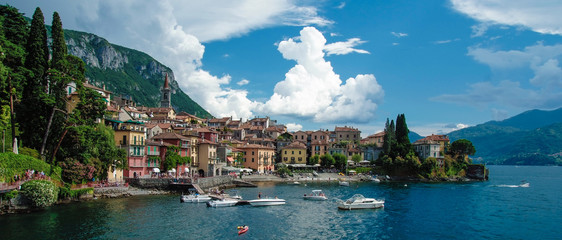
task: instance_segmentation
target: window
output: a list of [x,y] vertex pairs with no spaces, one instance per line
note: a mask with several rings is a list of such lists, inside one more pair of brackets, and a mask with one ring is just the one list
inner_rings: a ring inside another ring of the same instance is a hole
[[255,155],[254,151],[252,151],[252,155]]
[[301,151],[299,151],[299,156],[301,153]]
[[252,158],[252,162],[255,162],[254,158]]
[[292,154],[294,154],[294,151],[292,151]]
[[285,149],[285,154],[287,154],[287,151]]

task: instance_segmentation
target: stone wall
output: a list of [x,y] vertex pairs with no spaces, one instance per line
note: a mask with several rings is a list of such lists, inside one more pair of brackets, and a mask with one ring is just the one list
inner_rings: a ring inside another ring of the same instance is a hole
[[233,184],[233,176],[229,176],[228,175],[224,176],[219,176],[203,178],[200,178],[193,182],[196,184],[198,184],[201,189],[206,190],[210,188],[222,186],[231,185]]
[[479,164],[471,164],[473,165],[469,165],[467,170],[467,174],[466,176],[471,179],[482,180],[488,180],[488,169],[486,169],[485,165]]
[[134,187],[146,189],[168,189],[170,184],[171,182],[172,184],[173,179],[165,178],[129,178],[124,180],[130,185]]

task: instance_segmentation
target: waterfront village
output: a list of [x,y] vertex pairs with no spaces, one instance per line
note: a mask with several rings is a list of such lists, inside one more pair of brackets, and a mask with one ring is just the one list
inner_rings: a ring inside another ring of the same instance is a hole
[[[282,163],[290,169],[311,172],[320,166],[319,161],[309,162],[317,156],[340,154],[345,156],[346,166],[372,166],[383,149],[385,131],[361,138],[361,130],[348,126],[336,126],[334,130],[325,130],[288,132],[287,127],[268,117],[258,117],[244,121],[230,117],[202,119],[185,112],[176,113],[172,107],[170,83],[166,74],[161,92],[160,108],[137,106],[132,100],[121,97],[113,97],[109,91],[89,84],[85,85],[99,92],[107,101],[107,114],[103,120],[115,130],[115,141],[118,147],[127,150],[128,168],[123,170],[114,168],[109,172],[107,182],[120,182],[128,178],[150,178],[161,177],[184,178],[195,178],[245,174],[260,175],[275,173],[277,163]],[[439,161],[444,155],[445,147],[450,144],[447,135],[432,135],[413,142],[414,148],[421,158],[433,157]],[[180,157],[189,157],[191,161],[165,167],[161,165],[170,146],[174,146]],[[71,85],[69,88],[71,103],[78,102]],[[68,105],[68,112],[74,106]],[[333,169],[329,171],[343,171],[341,168],[337,170]],[[351,174],[357,173],[351,169]]]
[[[362,165],[369,166],[375,161],[382,150],[384,131],[362,138],[360,129],[347,126],[336,126],[334,130],[324,130],[288,132],[287,127],[268,117],[258,117],[244,121],[230,117],[202,119],[185,112],[176,113],[172,107],[169,81],[166,74],[162,89],[160,107],[156,108],[137,106],[132,100],[120,97],[112,97],[111,92],[89,84],[85,85],[99,92],[106,100],[108,113],[103,120],[115,130],[115,143],[127,151],[128,169],[113,169],[108,175],[108,182],[119,182],[127,178],[150,178],[166,176],[175,178],[188,177],[211,177],[245,172],[255,174],[270,174],[275,172],[276,163],[282,163],[292,169],[313,169],[321,164],[307,165],[308,160],[315,156],[338,153],[344,155],[349,165],[358,166]],[[443,157],[444,148],[449,142],[447,135],[432,135],[412,143],[421,157],[434,157],[438,159]],[[175,146],[180,157],[190,157],[191,162],[176,165],[169,168],[163,168],[161,164],[169,146]],[[78,100],[73,88],[73,86],[68,86],[70,102],[75,104]],[[67,111],[72,111],[72,103]]]
[[[105,99],[106,105],[105,116],[97,121],[113,129],[116,147],[125,151],[127,167],[109,167],[106,179],[94,179],[68,186],[69,191],[79,191],[75,197],[69,193],[71,199],[78,200],[82,194],[89,196],[113,197],[134,195],[128,187],[130,183],[136,189],[161,189],[181,191],[195,188],[200,193],[226,186],[252,186],[252,181],[282,181],[291,182],[300,180],[341,181],[378,180],[387,181],[392,179],[388,175],[376,177],[375,162],[383,152],[385,131],[361,138],[361,130],[350,126],[336,126],[334,130],[325,130],[288,132],[287,127],[267,117],[258,117],[244,121],[230,117],[203,119],[184,112],[176,113],[171,102],[171,87],[166,73],[161,91],[160,107],[154,108],[138,106],[130,99],[113,96],[111,92],[86,82],[83,86],[96,91]],[[430,158],[435,160],[431,164],[443,169],[446,148],[450,145],[447,135],[431,135],[416,141],[411,145],[421,159]],[[45,172],[34,169],[30,169],[9,183],[2,183],[2,194],[8,195],[28,180],[45,178]],[[68,100],[67,111],[71,112],[77,105],[80,100],[73,82],[67,86]],[[16,212],[29,209],[25,203],[17,202],[3,206],[7,212]],[[166,151],[175,151],[181,160],[172,164],[166,164]],[[467,173],[468,178],[484,180],[486,174],[472,177]],[[185,183],[182,189],[171,189],[176,183]],[[323,163],[325,156],[332,159],[329,165]],[[114,187],[127,186],[126,190],[120,189],[116,193]],[[161,194],[157,192],[148,193],[143,190],[142,194]],[[402,168],[408,168],[407,163],[401,163]],[[78,189],[91,189],[81,193]]]

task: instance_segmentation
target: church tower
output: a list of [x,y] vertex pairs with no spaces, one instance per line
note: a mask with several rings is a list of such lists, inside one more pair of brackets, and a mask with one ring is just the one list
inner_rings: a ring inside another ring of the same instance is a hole
[[168,73],[167,74],[166,72],[164,85],[161,91],[161,98],[160,107],[165,108],[171,108],[171,90],[169,86]]

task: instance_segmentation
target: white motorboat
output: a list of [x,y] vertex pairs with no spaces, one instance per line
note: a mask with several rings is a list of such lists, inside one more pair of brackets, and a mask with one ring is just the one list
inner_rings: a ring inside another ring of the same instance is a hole
[[345,210],[362,209],[369,209],[380,208],[384,207],[384,200],[379,200],[372,198],[365,198],[363,195],[359,194],[355,194],[353,197],[345,201],[342,201],[338,202],[338,208],[341,209]]
[[194,194],[190,194],[188,195],[182,195],[180,201],[183,202],[191,202],[196,203],[203,202],[207,202],[211,200],[212,200],[210,196],[206,195]]
[[231,199],[222,199],[220,200],[213,200],[206,203],[208,207],[228,207],[233,206],[237,204],[239,200]]
[[254,206],[269,206],[282,205],[286,203],[287,202],[283,199],[273,198],[259,198],[261,199],[250,200],[247,202],[251,205]]
[[308,195],[306,194],[302,197],[306,200],[324,201],[328,199],[327,198],[323,192],[321,191],[323,190],[312,190],[312,193]]
[[371,179],[371,181],[376,183],[380,183],[382,181],[380,179],[374,176],[372,176]]
[[349,182],[347,181],[339,181],[339,185],[342,186],[350,186]]
[[229,195],[228,198],[237,200],[241,200],[243,199],[242,196],[240,196],[238,191],[233,191],[233,195]]

